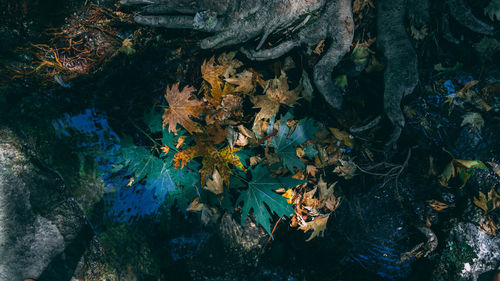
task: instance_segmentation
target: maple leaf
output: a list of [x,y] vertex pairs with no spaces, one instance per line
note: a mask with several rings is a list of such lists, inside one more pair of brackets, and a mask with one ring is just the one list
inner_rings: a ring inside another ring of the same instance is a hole
[[176,153],[173,159],[176,169],[180,167],[182,168],[194,158],[198,157],[202,157],[202,167],[199,172],[201,176],[201,186],[204,186],[208,178],[213,175],[215,168],[219,171],[220,175],[228,187],[229,185],[229,177],[231,173],[229,163],[244,171],[245,169],[239,158],[235,153],[241,149],[228,147],[227,146],[220,150],[219,150],[213,145],[202,142],[183,151]]
[[500,207],[500,195],[496,192],[494,188],[490,188],[492,189],[488,192],[488,196],[481,192],[479,192],[479,198],[474,197],[474,201],[473,201],[476,206],[480,208],[486,213],[490,212],[498,207]]
[[297,157],[296,150],[296,146],[297,146],[312,138],[316,127],[313,126],[313,122],[310,118],[309,120],[304,120],[295,127],[295,129],[291,135],[289,135],[290,129],[287,125],[281,122],[279,125],[277,135],[271,141],[271,146],[275,149],[275,153],[279,155],[282,161],[283,165],[293,173],[294,171],[294,166],[300,170],[305,168],[305,164]]
[[255,90],[257,82],[256,78],[253,72],[246,70],[238,74],[236,74],[236,77],[230,78],[226,78],[225,80],[229,83],[237,86],[234,90],[234,92],[238,93],[249,94],[253,93]]
[[165,109],[164,113],[162,117],[163,121],[163,128],[168,124],[168,131],[177,134],[176,127],[179,124],[184,127],[187,131],[191,133],[200,131],[198,124],[190,119],[190,117],[194,117],[198,118],[203,111],[202,102],[192,98],[192,92],[197,91],[192,87],[185,86],[179,93],[179,81],[170,88],[167,86],[165,97],[169,107]]
[[208,82],[211,87],[214,88],[220,84],[221,82],[220,76],[222,76],[226,70],[227,67],[223,65],[216,65],[215,62],[215,57],[212,57],[211,59],[202,63],[201,70],[203,79]]
[[289,106],[293,106],[299,98],[299,93],[301,90],[301,85],[295,89],[290,91],[285,73],[282,71],[280,78],[275,78],[268,82],[267,90],[265,95],[260,95],[254,96],[250,99],[254,105],[254,108],[262,108],[257,114],[255,118],[254,127],[255,128],[257,123],[262,120],[271,118],[275,116],[279,109],[280,103]]
[[307,224],[303,226],[298,227],[305,232],[304,233],[312,229],[313,231],[312,233],[306,241],[307,243],[316,237],[323,237],[326,229],[327,224],[330,214],[326,215],[328,216],[320,216],[316,217],[313,221],[307,222]]
[[338,173],[338,174],[346,179],[350,179],[354,176],[356,169],[356,165],[350,160],[347,161],[340,159],[340,165],[339,165],[335,168],[333,172]]
[[273,213],[279,216],[289,216],[294,213],[294,211],[291,205],[287,203],[287,199],[273,191],[279,188],[292,188],[306,181],[287,178],[272,178],[268,169],[260,164],[251,170],[252,179],[248,183],[248,189],[241,192],[236,204],[238,205],[243,202],[241,222],[243,223],[251,210],[252,210],[258,224],[260,224],[268,233],[272,237],[270,222],[272,218],[271,216]]

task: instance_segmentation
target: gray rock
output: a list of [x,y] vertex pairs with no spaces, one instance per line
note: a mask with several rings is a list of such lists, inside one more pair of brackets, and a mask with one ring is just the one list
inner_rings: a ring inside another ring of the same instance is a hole
[[479,230],[477,225],[470,223],[460,223],[453,229],[457,236],[457,239],[465,241],[468,245],[472,247],[477,257],[473,259],[471,263],[465,263],[461,273],[461,277],[467,280],[477,280],[480,275],[487,272],[500,269],[500,237],[489,235]]
[[22,143],[10,130],[0,128],[0,280],[23,280],[28,277],[36,279],[45,274],[49,266],[56,267],[53,263],[54,258],[58,257],[73,243],[75,238],[80,234],[85,223],[85,217],[76,203],[63,194],[64,186],[56,174],[38,165],[27,149],[23,148]]

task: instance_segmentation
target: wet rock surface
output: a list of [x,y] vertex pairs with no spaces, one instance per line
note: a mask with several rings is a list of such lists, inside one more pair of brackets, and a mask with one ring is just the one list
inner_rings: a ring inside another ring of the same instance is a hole
[[[22,145],[22,141],[17,138],[10,130],[2,128],[0,132],[0,215],[0,246],[0,254],[2,258],[0,262],[0,275],[3,280],[21,280],[25,278],[39,278],[46,274],[50,271],[51,263],[60,255],[71,248],[72,243],[77,239],[85,238],[78,236],[85,225],[85,220],[81,211],[75,203],[63,195],[64,186],[56,175],[37,166]],[[66,262],[70,262],[72,257],[68,256]],[[74,253],[78,256],[81,253]]]

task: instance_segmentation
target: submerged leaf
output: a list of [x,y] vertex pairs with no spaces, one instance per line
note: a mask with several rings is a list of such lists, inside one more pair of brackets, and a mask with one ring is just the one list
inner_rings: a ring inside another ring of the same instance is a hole
[[[258,224],[262,225],[267,232],[272,237],[270,222],[273,214],[280,216],[289,216],[294,213],[292,206],[287,201],[287,199],[276,193],[274,190],[281,188],[292,188],[306,181],[283,178],[276,178],[270,177],[270,173],[268,169],[260,164],[251,170],[252,179],[248,184],[248,189],[241,192],[240,196],[237,201],[237,204],[243,202],[241,222],[243,223],[248,214],[252,210]],[[266,209],[269,208],[270,212]]]

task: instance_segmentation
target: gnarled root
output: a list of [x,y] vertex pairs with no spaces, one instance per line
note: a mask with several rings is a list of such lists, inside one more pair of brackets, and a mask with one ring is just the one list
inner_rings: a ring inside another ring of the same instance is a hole
[[406,0],[380,0],[378,5],[377,24],[377,29],[378,35],[377,42],[377,46],[382,52],[387,62],[384,74],[384,111],[394,127],[393,132],[386,146],[393,146],[399,138],[405,123],[405,119],[400,106],[402,99],[408,94],[412,93],[418,81],[418,65],[416,53],[407,35],[404,24],[405,8]]

